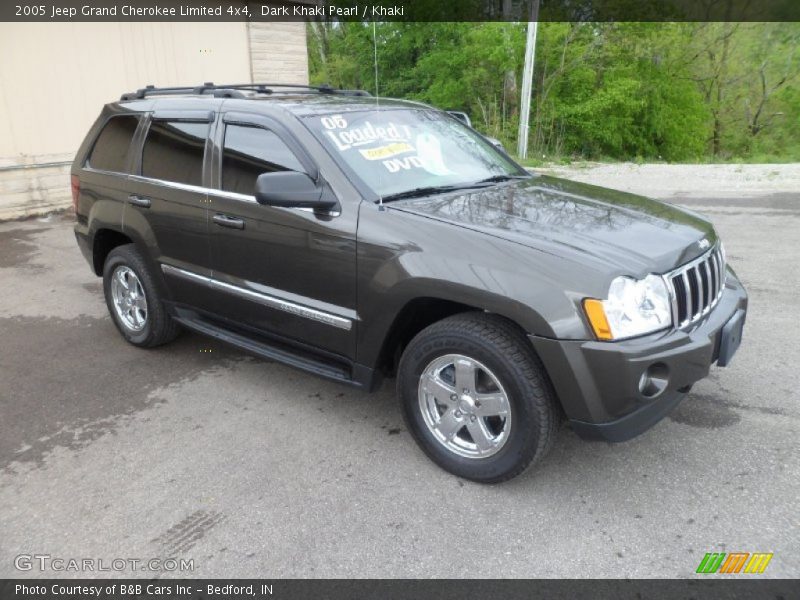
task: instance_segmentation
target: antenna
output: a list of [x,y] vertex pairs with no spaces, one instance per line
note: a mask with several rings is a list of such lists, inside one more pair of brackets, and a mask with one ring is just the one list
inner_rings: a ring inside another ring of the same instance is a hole
[[377,47],[376,24],[375,20],[372,22],[373,34],[374,56],[374,68],[375,88],[376,106],[380,105],[379,104],[379,89],[378,85],[379,83],[378,70]]
[[[376,23],[373,19],[372,23],[374,54],[374,66],[375,88],[375,100],[376,110],[379,109],[379,88],[378,65],[378,51],[377,46]],[[378,189],[379,199],[379,210],[384,210],[382,194]],[[378,177],[379,187],[380,189],[380,171],[378,171],[379,175]]]

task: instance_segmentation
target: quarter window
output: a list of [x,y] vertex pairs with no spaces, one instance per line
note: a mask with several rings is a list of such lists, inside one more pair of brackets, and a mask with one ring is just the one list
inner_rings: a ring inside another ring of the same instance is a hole
[[91,168],[101,170],[124,173],[128,171],[127,167],[130,154],[131,141],[139,123],[138,117],[131,115],[124,115],[110,118],[103,128],[94,145],[89,157],[88,164]]
[[290,171],[307,172],[294,153],[274,132],[260,127],[234,124],[226,125],[223,149],[222,180],[222,190],[248,195],[254,195],[256,179],[261,173],[279,171]]
[[142,155],[142,176],[151,178],[199,186],[202,185],[203,160],[205,143],[209,128],[209,123],[202,123],[158,120],[151,123],[144,145]]

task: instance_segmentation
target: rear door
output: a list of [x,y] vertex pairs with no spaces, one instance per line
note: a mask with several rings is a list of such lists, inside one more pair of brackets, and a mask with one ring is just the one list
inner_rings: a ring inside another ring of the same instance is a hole
[[303,171],[316,180],[323,176],[300,142],[283,124],[263,115],[229,112],[219,119],[214,137],[215,150],[213,178],[209,192],[211,257],[215,289],[217,312],[248,327],[349,358],[355,355],[356,293],[356,236],[357,214],[354,205],[343,206],[342,212],[321,214],[306,209],[270,207],[257,203],[254,196],[255,179],[263,172],[281,170]]
[[127,181],[132,171],[135,140],[143,116],[138,113],[118,112],[107,117],[100,128],[100,132],[93,141],[80,173],[80,195],[79,204],[76,208],[78,227],[84,235],[88,235],[89,215],[92,214],[92,235],[99,229],[107,228],[116,229],[124,222],[124,212],[127,199]]
[[208,200],[205,178],[206,149],[214,113],[210,111],[156,112],[150,115],[142,145],[131,181],[126,222],[128,226],[134,226],[137,221],[148,237],[147,244],[163,273],[172,298],[176,302],[202,308],[207,298],[205,293],[211,273],[208,243]]

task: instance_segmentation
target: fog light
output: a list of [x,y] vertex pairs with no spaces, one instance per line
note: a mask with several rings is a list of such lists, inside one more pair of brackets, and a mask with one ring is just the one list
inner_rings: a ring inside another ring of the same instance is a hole
[[661,394],[666,389],[669,379],[669,369],[664,363],[654,363],[647,368],[642,374],[639,381],[639,390],[642,395],[648,398],[654,398]]

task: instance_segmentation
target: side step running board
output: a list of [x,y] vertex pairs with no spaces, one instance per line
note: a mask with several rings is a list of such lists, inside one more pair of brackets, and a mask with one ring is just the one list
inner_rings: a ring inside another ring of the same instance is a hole
[[230,344],[266,359],[273,360],[337,381],[361,387],[363,383],[353,380],[346,366],[338,367],[337,365],[315,360],[299,353],[295,353],[288,349],[271,345],[234,332],[202,319],[179,314],[172,316],[176,321],[186,328]]

